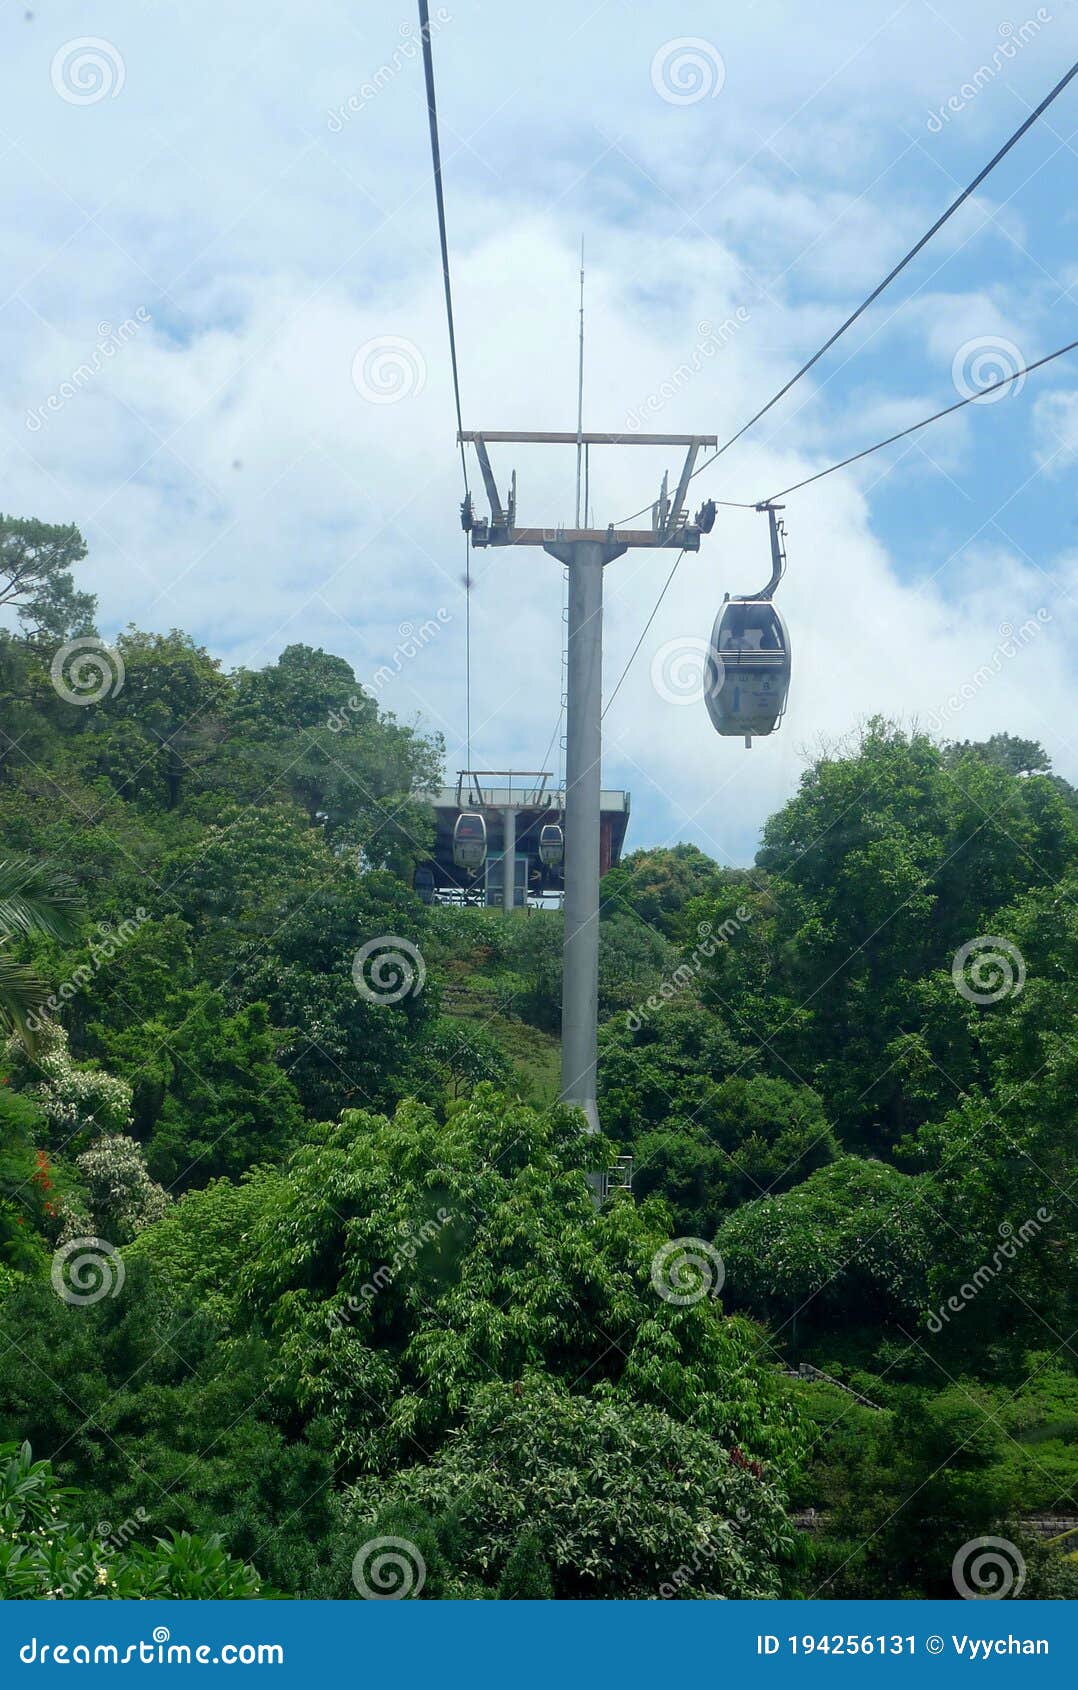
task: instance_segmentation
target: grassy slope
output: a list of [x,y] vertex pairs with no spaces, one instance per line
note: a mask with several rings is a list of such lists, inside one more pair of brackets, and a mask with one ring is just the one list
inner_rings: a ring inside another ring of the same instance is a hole
[[[477,941],[474,919],[460,923],[459,943],[454,942],[451,911],[446,911],[440,921],[439,946],[430,963],[442,987],[442,1014],[480,1026],[495,1039],[519,1075],[522,1094],[526,1100],[540,1105],[556,1101],[559,1089],[560,1043],[556,1038],[524,1022],[512,1012],[514,979],[499,963],[491,948]],[[492,912],[487,918],[491,924],[504,918]]]

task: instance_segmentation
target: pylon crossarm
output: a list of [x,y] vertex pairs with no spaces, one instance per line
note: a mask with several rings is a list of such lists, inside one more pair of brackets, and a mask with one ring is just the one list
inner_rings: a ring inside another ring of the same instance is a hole
[[585,432],[578,436],[577,432],[484,431],[463,431],[458,434],[458,443],[519,443],[577,445],[578,439],[585,445],[677,446],[715,448],[718,443],[718,436],[675,434],[644,435],[636,433],[605,433]]
[[651,530],[587,529],[516,529],[489,532],[485,538],[476,538],[473,530],[473,543],[477,545],[541,547],[550,550],[556,546],[590,543],[616,548],[615,556],[628,549],[680,549],[698,551],[700,543],[700,529],[688,523],[684,528],[667,533]]
[[699,444],[695,442],[689,446],[680,478],[666,526],[667,533],[676,532],[680,526],[687,527],[687,512],[683,513],[690,483],[699,449]]
[[[489,522],[476,519],[470,509],[464,513],[473,546],[527,546],[538,547],[582,543],[610,546],[616,543],[619,549],[699,549],[700,528],[687,520],[684,504],[699,450],[717,446],[717,436],[483,430],[459,432],[458,443],[474,445],[491,511]],[[503,502],[487,449],[491,443],[594,445],[678,446],[686,448],[686,457],[673,503],[663,498],[654,513],[651,530],[624,530],[585,528],[517,528],[516,471],[508,503]]]

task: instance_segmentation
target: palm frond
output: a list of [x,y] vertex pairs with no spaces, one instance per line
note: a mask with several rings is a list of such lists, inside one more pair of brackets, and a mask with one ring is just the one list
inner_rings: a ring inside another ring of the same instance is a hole
[[0,948],[0,1033],[16,1036],[31,1055],[37,1048],[36,1033],[31,1023],[42,1008],[49,994],[49,987],[29,965],[16,962]]
[[78,899],[77,887],[71,877],[51,864],[28,855],[0,859],[0,938],[37,932],[63,942],[74,938],[78,931],[77,909]]

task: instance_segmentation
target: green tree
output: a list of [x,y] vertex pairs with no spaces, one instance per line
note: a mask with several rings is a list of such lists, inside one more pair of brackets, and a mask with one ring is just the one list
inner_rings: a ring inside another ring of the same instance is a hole
[[222,1174],[237,1175],[254,1162],[277,1159],[299,1137],[304,1117],[297,1090],[278,1062],[283,1037],[270,1023],[265,1005],[255,1002],[228,1015],[222,996],[203,986],[190,994],[178,1026],[151,1021],[112,1042],[121,1069],[134,1087],[135,1128],[146,1139],[150,1173],[168,1189],[204,1183]]
[[497,1040],[482,1027],[447,1017],[439,1017],[422,1043],[422,1054],[429,1057],[444,1080],[451,1096],[457,1099],[483,1081],[488,1081],[500,1087],[506,1087],[511,1079],[512,1065],[504,1055]]
[[91,779],[103,779],[120,799],[172,811],[178,808],[192,786],[197,792],[214,761],[223,731],[221,718],[229,697],[229,686],[217,660],[179,629],[164,635],[150,634],[131,626],[115,643],[123,668],[123,682],[89,712],[81,711],[83,730],[72,747],[81,773]]
[[0,606],[15,605],[20,620],[30,635],[58,645],[75,633],[87,632],[91,626],[95,602],[91,596],[74,592],[71,569],[86,556],[86,544],[75,525],[59,525],[0,515]]
[[77,929],[75,887],[69,877],[50,863],[23,856],[0,859],[0,1033],[13,1034],[30,1050],[36,1044],[33,1023],[48,995],[48,987],[31,966],[13,959],[7,947],[11,940],[39,933],[59,940],[70,939]]
[[[280,1173],[262,1186],[263,1207],[247,1232],[236,1268],[242,1296],[272,1319],[282,1343],[287,1387],[307,1414],[332,1424],[338,1459],[354,1470],[385,1471],[415,1447],[435,1448],[478,1387],[493,1377],[513,1383],[535,1368],[591,1391],[606,1383],[627,1399],[649,1403],[782,1468],[798,1449],[798,1426],[752,1326],[726,1317],[707,1296],[685,1307],[663,1299],[651,1277],[656,1254],[668,1241],[669,1215],[662,1204],[615,1201],[596,1217],[585,1170],[610,1164],[612,1146],[582,1133],[574,1112],[508,1104],[485,1085],[439,1120],[419,1104],[402,1104],[392,1120],[348,1110],[338,1125],[314,1128]],[[167,1224],[184,1222],[182,1203]]]
[[361,872],[353,856],[332,850],[321,832],[308,827],[294,806],[275,804],[263,809],[230,809],[200,837],[171,853],[163,867],[167,903],[189,931],[194,971],[204,979],[221,982],[231,1004],[266,1004],[272,1025],[293,1032],[279,1041],[279,1053],[309,1113],[329,1118],[350,1102],[382,1104],[403,1095],[409,1086],[415,1046],[437,1008],[437,990],[416,961],[412,989],[388,1005],[356,984],[356,957],[365,945],[385,939],[388,952],[401,940],[421,955],[424,911],[418,899],[388,872]]
[[520,1535],[509,1556],[497,1590],[498,1600],[549,1600],[554,1598],[553,1578],[543,1552],[541,1540],[534,1529],[526,1528]]
[[65,1236],[101,1236],[116,1244],[124,1244],[163,1215],[169,1204],[168,1195],[149,1176],[141,1147],[126,1135],[104,1136],[77,1158],[76,1165],[82,1188],[81,1201],[77,1206],[69,1204],[64,1231]]
[[846,1156],[780,1195],[752,1200],[723,1222],[715,1239],[726,1267],[726,1294],[739,1305],[781,1321],[784,1330],[795,1318],[816,1325],[852,1317],[862,1326],[888,1319],[916,1320],[926,1309],[928,1268],[936,1222],[921,1177],[909,1176],[884,1164]]
[[84,1067],[72,1060],[66,1030],[56,1022],[43,1021],[32,1052],[20,1047],[18,1040],[10,1041],[7,1052],[13,1082],[28,1093],[43,1113],[47,1124],[46,1140],[56,1148],[83,1148],[104,1133],[123,1133],[131,1124],[132,1092],[125,1080],[102,1070],[95,1062]]
[[1074,1102],[1078,1065],[1073,1036],[1078,997],[1078,876],[1072,872],[1056,886],[1029,893],[1001,914],[983,954],[995,959],[985,1002],[967,1001],[948,978],[941,985],[961,1007],[985,1077],[904,1146],[916,1165],[928,1170],[935,1203],[942,1218],[932,1268],[933,1339],[942,1347],[982,1346],[1005,1335],[1020,1349],[1074,1323],[1078,1225],[1068,1193],[1072,1178]]
[[970,754],[980,756],[984,761],[1003,768],[1015,776],[1049,772],[1051,765],[1050,758],[1039,743],[1004,732],[993,736],[986,742],[956,742],[944,748],[944,766],[957,766]]
[[433,840],[433,821],[428,807],[417,798],[439,784],[441,757],[440,741],[426,739],[379,709],[374,699],[363,691],[347,661],[304,645],[292,645],[265,670],[238,673],[230,718],[230,736],[220,777],[234,794],[261,804],[267,795],[299,805],[310,824],[324,827],[329,838],[359,850],[372,866],[391,867],[409,875],[415,860],[426,855]]
[[999,1462],[1006,1436],[988,1411],[977,1386],[961,1382],[938,1393],[904,1389],[877,1454],[878,1465],[869,1465],[839,1503],[827,1527],[835,1548],[825,1541],[813,1582],[822,1598],[923,1596],[938,1599],[955,1599],[952,1563],[964,1546],[984,1535],[1010,1536],[1015,1528],[1008,1524],[1013,1498]]
[[793,1187],[836,1157],[840,1150],[817,1095],[808,1088],[759,1075],[731,1077],[714,1086],[692,1117],[683,1124],[673,1119],[668,1127],[642,1133],[633,1143],[635,1188],[642,1196],[654,1190],[671,1202],[677,1232],[711,1236],[726,1212],[750,1200]]
[[[634,916],[622,911],[603,921],[600,929],[598,1012],[601,1021],[634,1008],[659,986],[665,972],[673,972],[679,957],[674,947]],[[551,912],[540,917],[511,923],[505,945],[505,962],[513,989],[513,1011],[538,1029],[554,1034],[561,1030],[561,980],[564,927],[562,917]]]
[[462,1434],[445,1445],[435,1461],[358,1483],[349,1499],[355,1537],[390,1504],[420,1507],[435,1520],[452,1514],[456,1543],[456,1575],[502,1594],[545,1595],[544,1583],[558,1599],[768,1598],[781,1592],[781,1564],[793,1549],[793,1535],[778,1493],[713,1438],[658,1408],[621,1400],[607,1391],[578,1396],[551,1379],[529,1375],[515,1385],[485,1384],[474,1396]]
[[981,1078],[974,1048],[962,1032],[960,1007],[924,1003],[924,981],[950,965],[961,945],[992,931],[998,914],[1019,895],[1059,879],[1075,858],[1074,810],[1050,777],[1020,777],[973,749],[947,761],[929,738],[871,722],[854,756],[823,756],[802,779],[800,791],[767,825],[757,863],[772,878],[764,896],[766,920],[748,922],[744,943],[722,947],[703,969],[703,1001],[735,1007],[739,1032],[751,1030],[768,1063],[786,1064],[818,1089],[845,1144],[887,1153],[898,1138],[950,1104],[955,1091]]
[[64,1517],[75,1499],[71,1489],[57,1484],[50,1462],[33,1460],[30,1444],[0,1443],[0,1600],[164,1599],[215,1600],[254,1599],[263,1593],[253,1568],[231,1558],[222,1548],[220,1536],[201,1538],[182,1533],[149,1545],[106,1537],[95,1539],[83,1528]]
[[696,1120],[719,1083],[742,1070],[749,1053],[732,1035],[722,1019],[690,1001],[675,999],[654,1013],[630,1012],[604,1025],[600,1033],[600,1102],[603,1121],[612,1137],[627,1142],[651,1128],[677,1123],[684,1126]]
[[237,1559],[255,1564],[271,1588],[295,1594],[313,1589],[334,1541],[333,1467],[316,1427],[308,1438],[296,1427],[294,1406],[277,1394],[273,1349],[261,1335],[218,1324],[212,1315],[158,1280],[142,1255],[123,1247],[126,1276],[120,1293],[87,1306],[72,1306],[59,1299],[48,1280],[22,1280],[8,1293],[2,1311],[4,1340],[19,1363],[0,1368],[0,1437],[56,1452],[54,1466],[60,1482],[80,1489],[67,1514],[79,1527],[146,1519],[155,1538],[222,1536]]
[[12,1090],[8,1074],[0,1075],[0,1297],[4,1291],[3,1270],[39,1272],[44,1262],[42,1238],[56,1207],[48,1161],[39,1151],[45,1122],[40,1108],[28,1097]]
[[725,871],[696,846],[684,843],[671,847],[646,848],[632,852],[606,874],[602,883],[602,917],[609,920],[620,910],[629,912],[670,940],[685,939],[685,911],[692,899],[716,893],[721,885],[742,884],[746,877],[739,871]]

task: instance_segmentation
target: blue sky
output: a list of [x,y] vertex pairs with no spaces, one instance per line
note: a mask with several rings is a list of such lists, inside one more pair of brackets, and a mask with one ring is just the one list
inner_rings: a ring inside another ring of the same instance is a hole
[[[9,93],[0,125],[0,172],[10,216],[0,267],[0,347],[7,374],[1,434],[6,510],[80,523],[92,547],[84,578],[100,595],[102,628],[185,626],[228,662],[265,663],[291,640],[326,645],[368,679],[433,618],[437,630],[378,694],[384,706],[445,734],[449,770],[463,766],[464,553],[421,72],[410,5],[142,4],[98,0],[0,12]],[[655,430],[732,433],[834,328],[1078,56],[1073,1],[1004,12],[968,0],[725,6],[623,0],[526,8],[456,0],[433,10],[467,427],[573,427],[577,247],[583,231],[588,251],[587,425],[612,430],[646,411]],[[607,720],[605,780],[633,790],[632,843],[693,839],[725,861],[750,861],[761,822],[791,791],[818,746],[841,744],[876,710],[968,739],[1007,728],[1043,739],[1061,771],[1077,779],[1071,617],[1078,594],[1078,363],[1073,355],[1007,392],[789,500],[789,573],[782,600],[795,642],[795,679],[783,732],[749,752],[713,736],[701,702],[665,698],[663,662],[706,639],[722,592],[752,588],[766,571],[763,518],[725,512],[699,559],[687,559]],[[716,497],[758,499],[1075,337],[1078,94],[1073,87],[852,333],[697,486]],[[476,558],[474,763],[535,767],[558,719],[561,573],[542,553]],[[613,685],[653,604],[666,566],[638,553],[607,571],[607,683]],[[593,463],[596,520],[617,519],[654,496],[666,458],[643,449],[605,453]],[[522,518],[543,523],[572,516],[573,454],[518,452]]]

